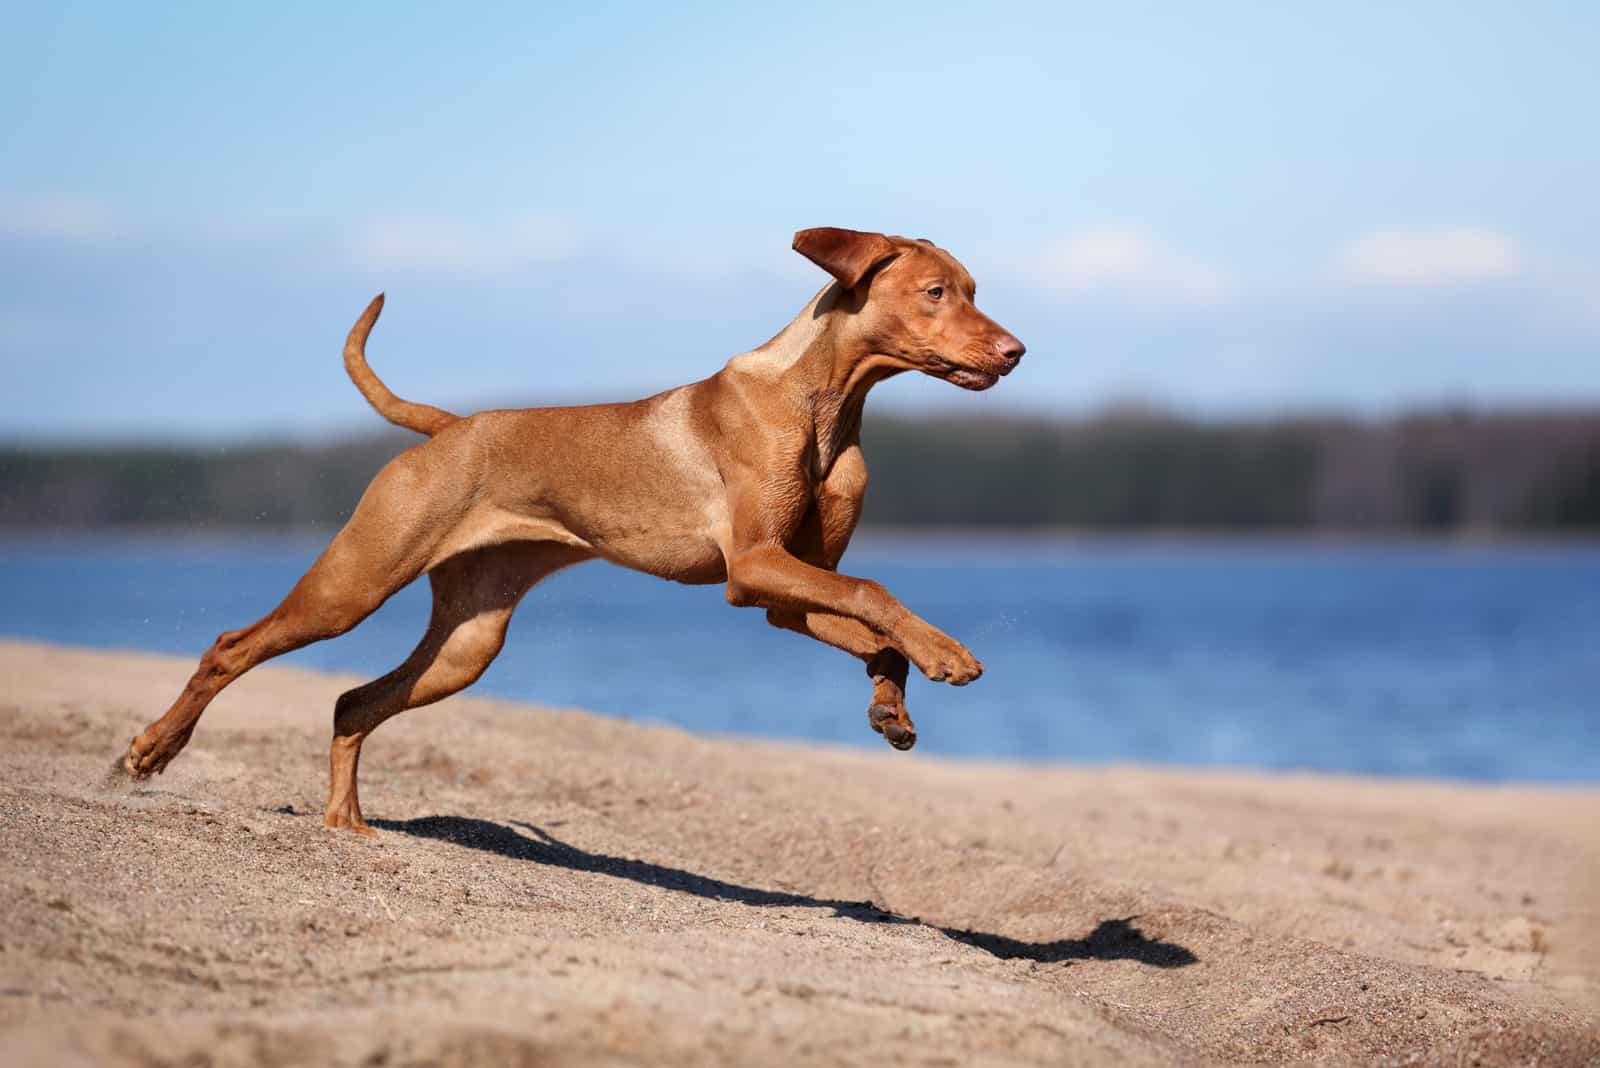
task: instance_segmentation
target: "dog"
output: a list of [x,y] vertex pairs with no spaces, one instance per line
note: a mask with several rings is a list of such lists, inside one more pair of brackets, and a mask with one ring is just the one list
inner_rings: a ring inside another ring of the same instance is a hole
[[798,231],[792,246],[833,278],[779,334],[704,380],[628,403],[486,411],[464,417],[395,397],[368,367],[364,346],[384,304],[380,293],[348,335],[343,358],[352,381],[382,417],[429,437],[389,462],[370,483],[346,525],[277,607],[257,623],[218,636],[171,708],[132,740],[122,766],[137,779],[161,772],[185,746],[207,704],[234,679],[272,657],[349,631],[420,574],[428,574],[433,596],[430,623],[415,651],[394,671],[341,695],[336,702],[325,825],[370,834],[358,802],[357,769],[363,740],[397,712],[438,701],[476,682],[500,650],[518,600],[542,578],[595,557],[680,583],[725,585],[730,605],[765,608],[768,622],[849,652],[864,662],[873,684],[868,723],[896,749],[910,749],[916,737],[904,695],[910,663],[930,679],[963,686],[981,675],[982,664],[960,643],[910,612],[880,584],[836,571],[859,518],[868,479],[859,439],[864,400],[874,384],[906,371],[919,371],[969,390],[987,390],[1019,364],[1025,346],[975,307],[974,279],[950,254],[929,242],[832,227]]

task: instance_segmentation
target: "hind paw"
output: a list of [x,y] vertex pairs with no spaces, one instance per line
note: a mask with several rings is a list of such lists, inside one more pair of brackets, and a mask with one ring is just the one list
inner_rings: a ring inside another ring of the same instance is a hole
[[324,814],[324,826],[331,829],[350,831],[375,839],[379,833],[368,825],[357,812],[352,816],[348,811],[340,810],[330,810]]
[[875,732],[882,734],[891,746],[901,751],[908,750],[914,746],[916,741],[915,727],[903,706],[892,706],[874,702],[868,709],[869,724]]
[[152,739],[147,732],[133,739],[123,760],[123,767],[134,779],[148,779],[151,775],[161,773],[182,748],[188,737],[184,736]]

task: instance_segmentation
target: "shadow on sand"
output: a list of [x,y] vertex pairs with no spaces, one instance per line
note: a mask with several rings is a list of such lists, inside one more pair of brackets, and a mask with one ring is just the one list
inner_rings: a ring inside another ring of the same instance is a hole
[[1025,959],[1045,963],[1085,960],[1134,960],[1153,967],[1172,968],[1196,963],[1197,957],[1183,945],[1148,939],[1131,922],[1138,917],[1104,920],[1084,938],[1032,943],[990,933],[937,926],[880,908],[868,901],[849,901],[749,887],[642,860],[588,852],[561,841],[535,825],[519,821],[510,826],[468,817],[436,816],[401,821],[371,820],[372,825],[384,830],[451,842],[513,859],[621,878],[710,899],[731,901],[755,907],[787,906],[831,909],[836,916],[860,922],[924,926],[1002,959]]

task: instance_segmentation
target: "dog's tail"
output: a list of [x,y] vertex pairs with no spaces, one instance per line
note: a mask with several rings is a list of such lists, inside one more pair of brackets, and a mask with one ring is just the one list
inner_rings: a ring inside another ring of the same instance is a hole
[[350,331],[344,350],[344,364],[350,378],[371,406],[389,422],[429,436],[435,434],[460,418],[454,414],[434,406],[402,400],[390,391],[367,364],[364,349],[366,341],[384,306],[384,295],[380,293],[370,303]]

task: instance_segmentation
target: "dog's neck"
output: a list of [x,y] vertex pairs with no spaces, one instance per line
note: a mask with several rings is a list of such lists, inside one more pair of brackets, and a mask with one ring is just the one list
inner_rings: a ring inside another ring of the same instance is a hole
[[775,378],[780,387],[811,411],[815,438],[814,473],[825,478],[840,453],[857,441],[866,397],[872,386],[904,369],[871,352],[863,341],[843,336],[848,313],[836,307],[847,291],[832,283],[820,291],[782,331],[763,346],[730,362],[730,369]]
[[825,371],[808,380],[815,437],[815,473],[819,478],[826,477],[841,452],[858,442],[865,402],[871,387],[904,369],[890,366],[883,359],[858,346],[856,351],[841,345],[807,354],[816,359],[818,371]]

